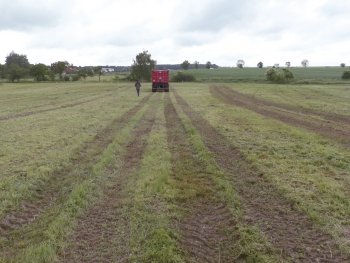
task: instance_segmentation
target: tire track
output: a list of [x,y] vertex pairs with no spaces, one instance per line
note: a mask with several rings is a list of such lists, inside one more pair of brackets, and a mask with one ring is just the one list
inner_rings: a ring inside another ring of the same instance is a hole
[[350,256],[342,254],[333,238],[316,227],[312,221],[303,213],[297,210],[292,203],[283,197],[275,186],[261,175],[263,174],[250,167],[243,155],[239,150],[232,146],[230,142],[195,111],[191,107],[181,96],[174,91],[176,99],[201,135],[205,144],[214,155],[217,164],[225,170],[231,177],[237,191],[241,198],[242,206],[244,213],[244,223],[258,226],[259,228],[274,246],[281,251],[283,257],[294,262],[349,262]]
[[99,159],[100,155],[113,140],[116,133],[126,126],[130,118],[136,114],[146,103],[148,101],[152,94],[150,94],[142,99],[138,104],[126,112],[121,116],[115,119],[105,128],[97,133],[93,139],[85,144],[80,150],[74,154],[69,165],[59,170],[55,171],[44,185],[37,188],[32,201],[23,201],[19,206],[19,208],[9,212],[0,221],[0,236],[9,238],[12,231],[33,222],[49,207],[55,203],[57,199],[69,195],[72,185],[71,186],[72,181],[77,182],[84,180],[94,164]]
[[[283,107],[284,112],[271,109],[271,105],[280,109],[282,105],[264,102],[258,99],[243,95],[224,87],[211,86],[210,91],[213,96],[228,104],[238,106],[255,112],[267,117],[272,118],[297,127],[306,129],[313,132],[329,138],[334,139],[349,146],[350,140],[350,129],[346,128],[342,129],[341,125],[348,125],[350,122],[345,116],[335,115],[333,121],[326,121],[306,119],[299,115],[300,113],[309,114],[314,114],[320,117],[330,118],[330,116],[327,117],[326,114],[322,114],[319,112],[306,111],[301,109],[299,112],[294,109],[294,110],[290,107]],[[290,110],[294,112],[287,112],[284,110]]]
[[[122,158],[122,166],[118,172],[112,176],[113,184],[108,186],[105,190],[103,198],[86,211],[82,217],[77,221],[77,225],[72,236],[71,245],[68,250],[63,252],[61,257],[60,262],[123,262],[128,261],[130,254],[128,244],[129,233],[123,233],[117,236],[116,230],[119,228],[127,229],[129,224],[127,216],[123,214],[123,209],[127,204],[127,194],[123,190],[131,175],[140,168],[143,155],[147,145],[147,139],[155,122],[156,110],[151,107],[145,114],[139,124],[133,131],[131,136],[132,140],[126,145],[127,151]],[[111,241],[117,237],[119,245],[124,247],[124,251],[120,252],[120,246],[118,249],[120,253],[116,253],[117,249],[114,248]],[[114,168],[109,166],[110,174],[115,173]]]
[[186,210],[184,218],[178,222],[178,227],[182,236],[180,241],[181,245],[188,255],[188,262],[232,262],[233,256],[230,252],[232,247],[236,245],[228,236],[229,229],[233,229],[235,224],[231,214],[225,204],[218,200],[211,180],[208,174],[205,173],[202,163],[193,157],[194,153],[192,147],[187,140],[187,135],[181,120],[176,111],[170,99],[167,93],[165,110],[167,134],[169,147],[172,157],[173,166],[172,171],[174,178],[182,188],[189,190],[196,191],[193,197],[189,197],[177,205]]
[[82,101],[73,103],[65,104],[60,106],[34,111],[23,112],[21,113],[4,116],[0,116],[0,121],[5,121],[20,118],[38,114],[43,113],[49,112],[62,109],[69,108],[77,106],[91,102],[103,98],[110,96],[110,94],[108,94],[106,95],[96,96],[92,99]]

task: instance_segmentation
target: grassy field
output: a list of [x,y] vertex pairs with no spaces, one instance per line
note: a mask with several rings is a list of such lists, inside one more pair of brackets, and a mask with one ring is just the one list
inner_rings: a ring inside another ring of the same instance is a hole
[[[249,67],[240,69],[236,67],[228,68],[224,68],[212,69],[199,69],[197,70],[193,69],[185,71],[195,76],[198,81],[213,82],[260,82],[265,82],[266,79],[265,74],[267,68],[257,68]],[[323,84],[334,83],[341,83],[343,82],[341,78],[342,75],[345,70],[349,70],[349,68],[333,67],[309,67],[305,68],[299,67],[291,67],[290,70],[293,74],[295,83],[300,83],[304,84],[313,83]],[[176,72],[171,72],[174,74]]]
[[[143,83],[141,94],[138,98],[132,83],[112,82],[110,76],[100,83],[95,79],[78,82],[0,84],[0,262],[289,262],[308,261],[349,262],[350,255],[350,85],[340,80],[341,68],[332,68],[322,80],[323,69],[293,68],[295,76],[303,79],[320,80],[322,84],[275,85],[254,82],[263,77],[264,69],[246,69],[192,70],[197,78],[211,83],[190,83],[172,84],[170,93],[152,93],[150,83]],[[238,79],[251,79],[253,83],[231,83]],[[330,79],[337,84],[324,84]]]

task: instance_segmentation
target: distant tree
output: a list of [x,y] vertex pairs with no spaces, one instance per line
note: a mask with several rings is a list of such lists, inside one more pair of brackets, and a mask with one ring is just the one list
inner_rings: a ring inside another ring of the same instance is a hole
[[289,61],[285,63],[286,67],[288,67],[288,69],[291,65],[291,61],[290,63]]
[[29,62],[26,56],[27,55],[22,55],[18,54],[13,51],[6,57],[5,61],[4,70],[4,74],[10,81],[14,82],[15,80],[19,81],[22,78],[28,75],[30,66]]
[[190,65],[189,61],[187,60],[185,60],[181,65],[181,66],[184,70],[188,70]]
[[5,78],[5,66],[1,64],[0,65],[0,77],[1,79]]
[[343,68],[347,65],[345,63],[341,63],[340,66],[341,67]]
[[263,68],[263,62],[259,62],[257,65],[258,68]]
[[66,61],[59,61],[51,64],[51,69],[53,73],[54,71],[54,73],[59,75],[60,80],[64,79],[63,78],[63,73],[65,70],[69,65],[70,64]]
[[301,61],[301,65],[304,67],[308,67],[309,63],[310,62],[306,59],[304,59]]
[[199,68],[199,63],[200,62],[196,61],[192,64],[194,64],[194,68],[197,69]]
[[92,68],[86,67],[82,67],[84,68],[80,68],[78,71],[78,75],[85,80],[87,76],[93,76],[94,74],[94,72]]
[[236,64],[238,68],[243,68],[245,64],[245,63],[243,59],[238,59],[240,60],[237,60]]
[[195,81],[195,77],[193,75],[185,73],[180,72],[176,72],[178,73],[176,74],[172,77],[171,81],[176,82],[191,82]]
[[291,71],[287,69],[273,68],[269,68],[266,72],[266,79],[273,82],[278,83],[286,83],[293,79],[294,77]]
[[350,79],[350,71],[344,71],[342,77],[342,79]]
[[45,76],[48,75],[48,67],[45,65],[41,63],[40,63],[31,67],[30,72],[31,76],[33,76],[36,81],[41,81],[45,80]]
[[99,81],[100,83],[100,79],[101,75],[103,75],[102,67],[101,66],[98,66],[94,67],[94,73],[98,75],[99,77]]
[[212,65],[210,61],[209,61],[207,62],[206,63],[206,68],[209,69],[213,66]]
[[133,80],[141,80],[150,81],[151,79],[151,71],[155,68],[156,62],[156,61],[151,59],[151,54],[148,53],[148,51],[143,51],[137,55],[131,67],[131,73],[129,78]]

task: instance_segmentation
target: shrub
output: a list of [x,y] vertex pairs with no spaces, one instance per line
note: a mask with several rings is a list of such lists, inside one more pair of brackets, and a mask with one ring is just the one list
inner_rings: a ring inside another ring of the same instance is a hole
[[72,81],[77,81],[81,79],[81,76],[77,74],[72,76]]
[[177,74],[173,76],[171,80],[174,82],[191,82],[195,81],[195,77],[193,75],[181,72],[177,72]]
[[66,75],[67,76],[64,76],[63,80],[66,81],[70,81],[70,77]]
[[294,79],[293,73],[289,70],[287,69],[273,68],[269,68],[266,72],[266,76],[267,80],[277,83],[284,83],[288,82],[293,79]]
[[342,77],[342,79],[350,79],[350,71],[344,71]]

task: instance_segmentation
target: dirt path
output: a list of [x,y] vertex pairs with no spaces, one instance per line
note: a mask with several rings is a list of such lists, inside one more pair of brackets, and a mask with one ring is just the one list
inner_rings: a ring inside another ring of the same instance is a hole
[[[109,168],[113,182],[104,190],[103,198],[101,199],[89,209],[84,214],[78,221],[71,240],[71,245],[62,254],[60,262],[127,262],[130,255],[129,247],[128,218],[123,212],[124,207],[127,206],[127,194],[123,190],[128,180],[133,173],[138,170],[141,164],[142,157],[147,145],[147,138],[155,121],[156,111],[151,107],[132,133],[131,138],[134,138],[126,145],[127,151],[121,160],[122,167],[116,170],[111,165]],[[122,231],[117,231],[117,229],[122,229]]]
[[[6,243],[9,242],[14,246],[17,240],[12,236],[13,231],[36,221],[45,210],[56,203],[57,199],[67,197],[74,184],[84,180],[86,176],[90,171],[95,162],[99,159],[101,154],[113,140],[116,133],[126,126],[131,117],[135,115],[148,101],[152,94],[150,94],[142,99],[138,104],[119,117],[112,121],[110,125],[98,132],[94,138],[83,146],[72,158],[71,164],[53,173],[50,177],[46,184],[37,188],[35,197],[30,201],[24,201],[20,204],[19,208],[9,212],[0,221],[0,235],[6,244],[0,244],[0,252],[9,247]],[[21,238],[20,234],[16,233],[16,238]]]
[[178,205],[185,210],[185,216],[177,224],[181,235],[181,247],[187,252],[188,262],[232,262],[233,256],[230,251],[236,244],[228,237],[229,229],[233,229],[234,223],[230,212],[222,201],[218,200],[210,176],[204,170],[204,166],[199,160],[194,157],[195,154],[187,139],[187,135],[180,119],[167,93],[166,107],[165,108],[166,124],[169,148],[172,155],[172,162],[173,166],[172,170],[173,176],[183,193],[179,193],[181,201]]
[[95,96],[94,98],[82,101],[71,103],[66,104],[58,106],[40,110],[35,111],[31,111],[14,114],[9,115],[5,116],[0,116],[0,121],[5,121],[33,115],[42,113],[49,112],[62,109],[69,108],[77,106],[91,102],[96,101],[96,100],[110,96],[110,94],[106,94],[108,95]]
[[231,177],[234,185],[241,198],[244,214],[244,223],[257,226],[268,239],[274,247],[281,251],[282,257],[297,262],[348,262],[350,259],[349,255],[342,255],[333,238],[316,227],[310,219],[303,213],[295,209],[293,203],[284,198],[277,188],[273,185],[258,171],[250,167],[243,155],[239,150],[233,147],[231,143],[195,111],[191,107],[184,99],[174,92],[176,99],[198,130],[209,150],[214,153],[215,159],[218,165],[224,169]]
[[[298,127],[303,128],[316,133],[336,140],[350,147],[350,130],[348,126],[350,123],[350,117],[339,115],[328,115],[324,113],[314,111],[305,109],[299,109],[280,104],[260,100],[237,92],[222,86],[211,86],[210,91],[213,96],[229,104],[234,105],[248,109],[267,117],[276,119],[285,123]],[[324,121],[313,118],[310,114],[329,119]]]

